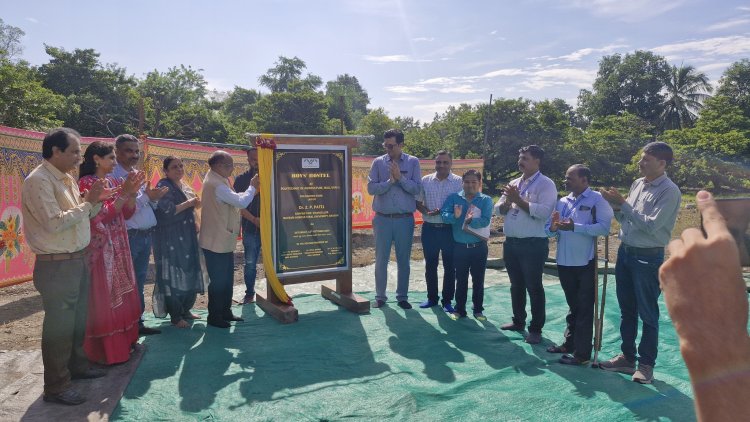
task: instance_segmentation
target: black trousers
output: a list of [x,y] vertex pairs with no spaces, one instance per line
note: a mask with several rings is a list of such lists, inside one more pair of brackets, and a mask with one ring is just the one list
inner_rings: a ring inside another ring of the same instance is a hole
[[472,293],[473,313],[483,312],[484,283],[488,251],[487,243],[482,241],[469,245],[457,242],[454,243],[454,261],[456,272],[456,292],[455,296],[456,302],[455,311],[464,317],[467,314],[466,309],[466,304],[468,293],[468,279],[470,274],[472,279]]
[[206,249],[202,249],[205,257],[207,271],[209,276],[210,282],[208,286],[208,320],[216,321],[227,320],[232,317],[231,307],[233,288],[234,257],[233,252],[223,253],[217,253]]
[[503,257],[511,283],[511,295],[513,314],[513,322],[524,327],[526,319],[526,292],[529,295],[532,319],[528,328],[529,332],[541,333],[546,320],[545,305],[545,295],[542,282],[544,264],[549,252],[548,239],[539,237],[523,238],[507,237],[504,243]]
[[569,309],[566,319],[566,326],[563,345],[569,350],[575,350],[574,355],[581,360],[587,360],[591,359],[593,330],[595,283],[594,277],[595,261],[591,260],[586,266],[566,266],[558,265],[559,279],[564,292]]

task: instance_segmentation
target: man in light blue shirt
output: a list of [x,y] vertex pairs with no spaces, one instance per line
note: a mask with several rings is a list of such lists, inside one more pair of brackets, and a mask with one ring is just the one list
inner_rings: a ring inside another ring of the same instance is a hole
[[[127,231],[130,249],[141,302],[142,313],[145,309],[144,288],[152,246],[152,231],[157,223],[153,209],[160,198],[168,192],[168,188],[151,189],[150,183],[140,189],[136,198],[136,210],[132,217],[126,220]],[[130,172],[134,170],[140,159],[139,141],[134,135],[124,134],[118,136],[115,140],[115,148],[117,163],[112,172],[113,177],[124,180]],[[139,326],[139,334],[143,335],[160,334],[160,330],[144,326],[142,317]]]
[[388,153],[376,158],[373,162],[369,173],[367,189],[369,194],[374,196],[372,209],[377,213],[373,220],[373,228],[376,244],[376,266],[375,270],[376,300],[372,307],[379,308],[386,304],[387,268],[392,244],[395,243],[395,247],[398,271],[396,297],[400,308],[411,309],[411,305],[408,301],[408,290],[410,270],[410,261],[414,229],[414,213],[416,209],[416,196],[421,192],[421,173],[418,159],[402,152],[404,136],[400,130],[392,129],[385,132],[383,145]]
[[487,241],[481,237],[464,230],[465,226],[472,229],[487,228],[490,224],[493,207],[492,199],[479,191],[481,186],[481,173],[475,170],[469,170],[463,174],[463,190],[448,197],[440,211],[444,222],[451,224],[454,243],[453,253],[456,279],[456,304],[454,312],[450,313],[450,317],[455,320],[467,316],[466,305],[468,290],[468,279],[470,273],[472,280],[472,297],[474,317],[482,322],[486,320],[483,311],[484,282],[488,250]]
[[599,192],[592,191],[589,187],[591,176],[590,169],[580,164],[575,164],[566,171],[565,185],[570,194],[558,200],[555,210],[546,226],[548,237],[557,237],[557,249],[556,258],[560,282],[564,291],[569,310],[566,319],[566,328],[564,334],[564,342],[559,346],[551,346],[546,350],[551,353],[565,353],[558,362],[571,365],[588,365],[591,356],[592,346],[595,286],[597,282],[595,273],[597,236],[608,236],[614,213],[610,205]]

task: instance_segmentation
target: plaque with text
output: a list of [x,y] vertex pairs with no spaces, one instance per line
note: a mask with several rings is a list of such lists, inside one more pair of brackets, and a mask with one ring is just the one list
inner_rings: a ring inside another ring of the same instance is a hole
[[274,206],[276,270],[277,274],[343,268],[348,267],[347,218],[347,187],[346,150],[338,149],[276,149],[274,160]]

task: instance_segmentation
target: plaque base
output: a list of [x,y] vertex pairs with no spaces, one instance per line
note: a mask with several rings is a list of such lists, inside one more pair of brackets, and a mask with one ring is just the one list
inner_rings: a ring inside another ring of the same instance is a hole
[[298,310],[293,306],[281,303],[277,299],[272,291],[268,292],[269,297],[265,297],[265,293],[260,292],[256,292],[256,302],[262,310],[283,324],[287,324],[297,322],[299,318]]
[[370,310],[370,301],[353,293],[341,293],[325,285],[321,285],[321,295],[325,298],[341,306],[350,311],[357,313],[368,313]]

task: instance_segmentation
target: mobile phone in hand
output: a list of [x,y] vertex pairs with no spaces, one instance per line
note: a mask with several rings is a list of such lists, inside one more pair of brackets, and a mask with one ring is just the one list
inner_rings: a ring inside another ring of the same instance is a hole
[[716,198],[715,200],[719,211],[726,221],[727,227],[737,243],[740,255],[740,262],[742,266],[750,266],[750,197],[742,198]]

